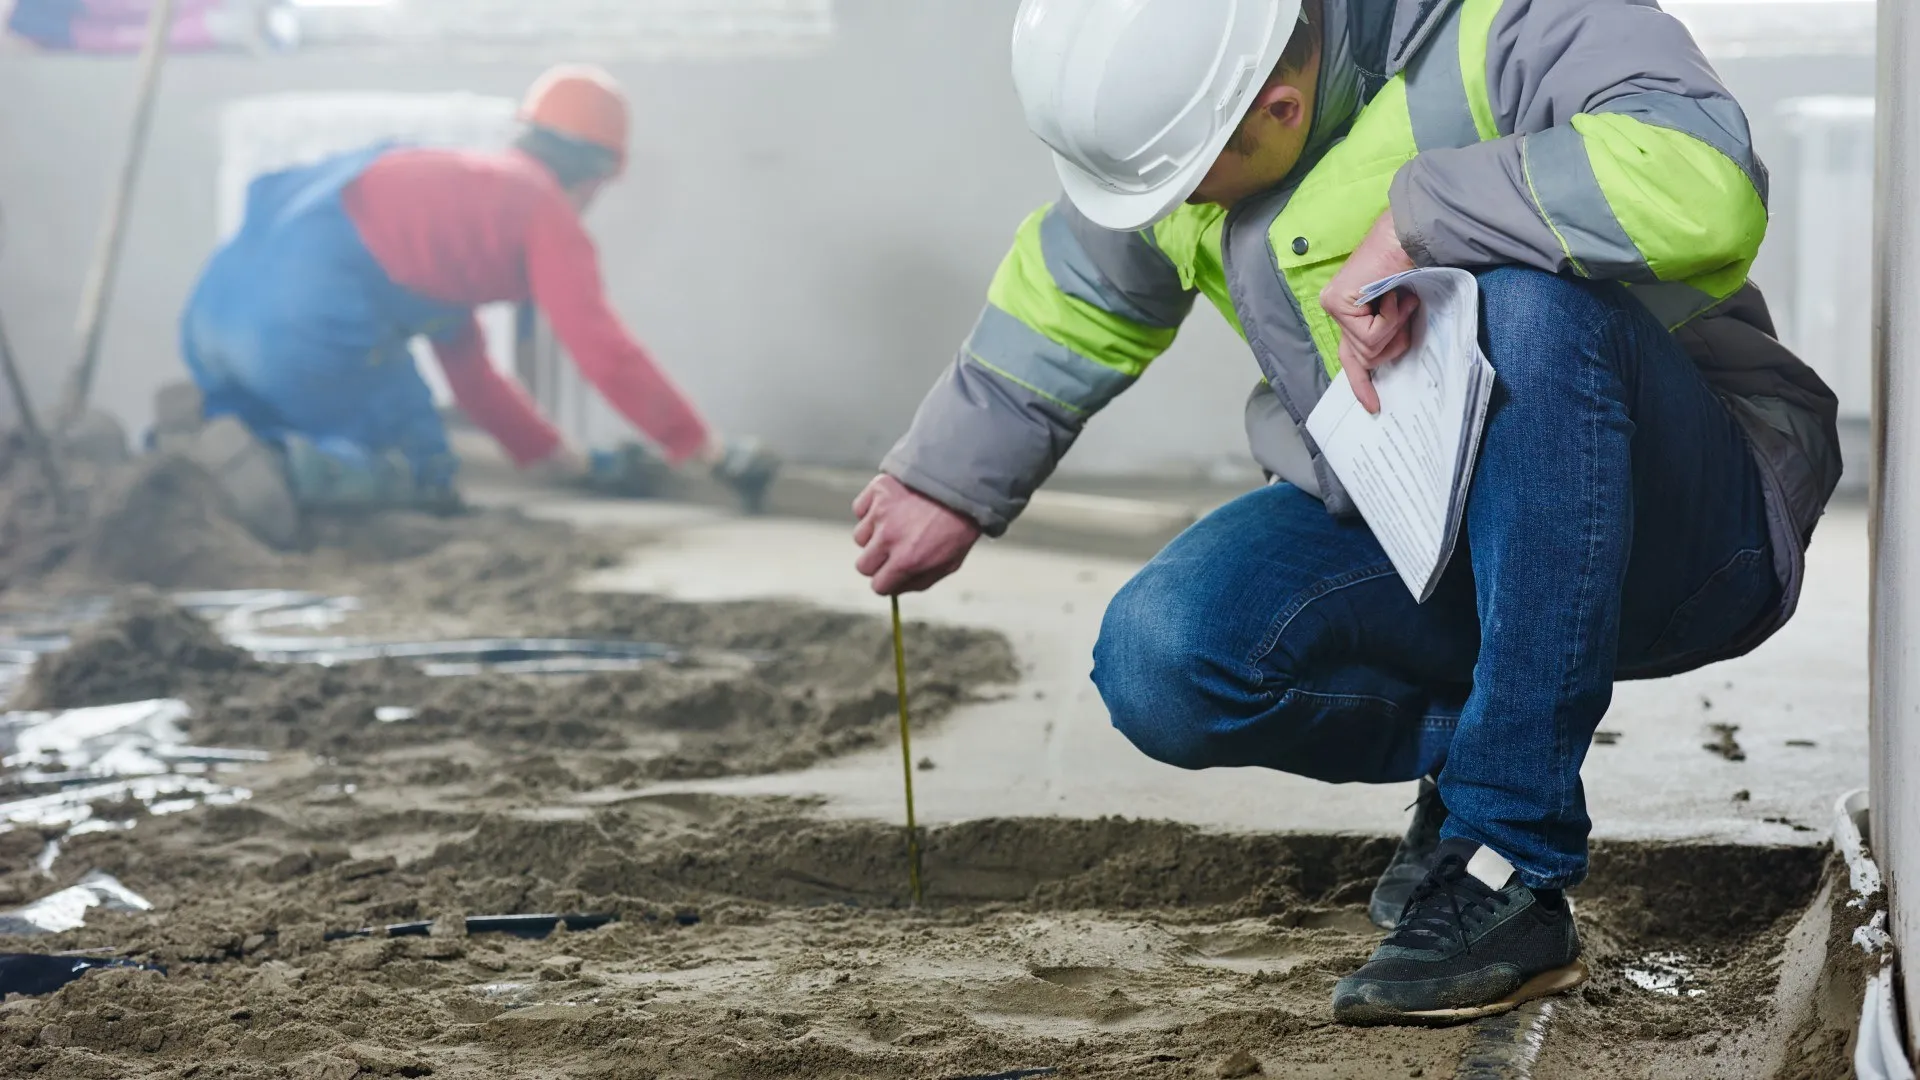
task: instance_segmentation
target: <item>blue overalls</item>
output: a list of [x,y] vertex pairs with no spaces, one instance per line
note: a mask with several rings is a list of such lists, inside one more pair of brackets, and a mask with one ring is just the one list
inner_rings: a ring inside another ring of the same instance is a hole
[[287,448],[318,450],[338,471],[378,471],[391,453],[400,454],[411,471],[412,486],[427,497],[450,490],[457,465],[432,398],[408,347],[412,337],[454,334],[464,328],[470,309],[425,298],[393,282],[363,243],[342,202],[345,189],[389,147],[379,146],[257,178],[250,186],[243,229],[211,259],[182,317],[181,346],[186,364],[205,397],[205,417],[236,416],[265,441]]

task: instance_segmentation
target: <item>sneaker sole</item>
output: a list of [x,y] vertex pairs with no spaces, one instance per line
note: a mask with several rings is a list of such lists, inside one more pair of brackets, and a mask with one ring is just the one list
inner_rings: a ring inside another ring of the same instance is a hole
[[1351,1009],[1335,1018],[1341,1022],[1353,1024],[1416,1024],[1442,1026],[1503,1014],[1533,1000],[1565,993],[1582,985],[1588,980],[1589,971],[1583,960],[1575,960],[1573,964],[1538,975],[1501,999],[1482,1005],[1450,1009],[1414,1011],[1396,1011],[1374,1007]]

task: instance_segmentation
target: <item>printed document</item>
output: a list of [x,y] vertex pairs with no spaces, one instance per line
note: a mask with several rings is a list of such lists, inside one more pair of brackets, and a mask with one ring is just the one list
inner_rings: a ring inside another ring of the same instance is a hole
[[1339,374],[1307,420],[1307,430],[1416,599],[1423,603],[1432,595],[1455,549],[1494,380],[1494,370],[1478,347],[1478,285],[1470,272],[1452,268],[1420,268],[1374,282],[1361,297],[1367,303],[1398,287],[1419,296],[1420,306],[1412,321],[1410,349],[1399,360],[1373,372],[1382,411],[1369,415],[1358,401],[1345,374]]

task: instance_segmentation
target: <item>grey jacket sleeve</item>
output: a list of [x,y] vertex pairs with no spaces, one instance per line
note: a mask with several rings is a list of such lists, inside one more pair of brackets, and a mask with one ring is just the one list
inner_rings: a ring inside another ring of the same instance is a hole
[[[1647,221],[1623,221],[1614,213],[1589,156],[1614,153],[1610,147],[1589,145],[1571,123],[1576,115],[1620,114],[1645,124],[1684,133],[1718,153],[1701,182],[1699,160],[1652,164],[1651,219],[1666,211],[1679,216],[1688,200],[1711,194],[1699,185],[1749,183],[1765,205],[1768,176],[1753,151],[1746,119],[1681,23],[1646,0],[1505,0],[1490,29],[1486,78],[1498,138],[1456,148],[1427,149],[1402,168],[1391,187],[1395,226],[1408,253],[1423,265],[1477,266],[1515,263],[1595,278],[1648,282],[1659,277],[1646,258]],[[1737,249],[1749,238],[1728,236],[1722,241]],[[1426,48],[1452,47],[1438,36]],[[1751,227],[1744,219],[1734,223],[1735,232]]]
[[[975,519],[989,536],[1002,534],[1064,457],[1089,418],[1134,382],[1144,358],[1163,350],[1192,306],[1194,293],[1181,285],[1177,271],[1145,233],[1113,233],[1097,228],[1062,200],[1024,228],[998,274],[990,300],[965,345],[921,404],[909,430],[884,458],[880,468],[911,488]],[[1110,343],[1114,356],[1083,355],[1102,341]],[[1087,307],[1107,317],[1089,317]]]
[[973,518],[989,536],[1000,536],[1025,507],[1034,491],[1050,476],[1081,430],[1085,420],[984,368],[963,351],[924,398],[909,429],[881,462],[881,470],[918,492]]

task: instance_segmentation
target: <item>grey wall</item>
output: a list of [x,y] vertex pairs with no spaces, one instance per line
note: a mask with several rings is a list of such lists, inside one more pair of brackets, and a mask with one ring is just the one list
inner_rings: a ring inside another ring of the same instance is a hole
[[[629,180],[609,194],[591,217],[616,305],[724,429],[753,430],[808,460],[870,465],[906,423],[920,395],[969,328],[993,269],[1021,216],[1055,191],[1043,150],[1025,133],[1007,76],[1006,42],[1015,0],[842,0],[834,43],[806,56],[643,62],[615,66],[636,97],[638,152]],[[281,58],[180,57],[166,71],[149,160],[137,199],[96,398],[136,425],[146,421],[152,389],[177,375],[174,319],[214,238],[218,109],[229,100],[264,93],[350,89],[517,94],[542,65],[298,54]],[[0,55],[0,305],[39,396],[50,401],[71,353],[73,312],[122,132],[134,70],[125,60]],[[1072,471],[1246,469],[1238,406],[1255,377],[1250,361],[1210,306],[1202,303],[1178,346],[1097,423],[1067,463]],[[1871,92],[1870,64],[1752,61],[1722,66],[1748,104],[1764,152],[1779,162],[1788,149],[1771,107],[1795,93]],[[1761,280],[1781,279],[1783,228],[1763,258]]]

